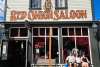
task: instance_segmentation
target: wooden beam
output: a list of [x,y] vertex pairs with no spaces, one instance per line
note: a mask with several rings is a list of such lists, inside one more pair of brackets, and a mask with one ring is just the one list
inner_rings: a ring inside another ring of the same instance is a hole
[[52,65],[51,56],[51,50],[52,42],[51,38],[52,34],[52,28],[50,26],[49,37],[49,67],[53,67],[50,65]]

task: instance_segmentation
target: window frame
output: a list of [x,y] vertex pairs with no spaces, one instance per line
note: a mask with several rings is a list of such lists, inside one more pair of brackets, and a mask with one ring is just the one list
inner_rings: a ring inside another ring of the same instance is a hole
[[64,0],[65,4],[65,6],[63,7],[59,6],[61,7],[57,6],[57,3],[58,5],[57,0],[55,0],[55,9],[68,9],[68,0]]
[[[61,34],[62,38],[68,37],[68,38],[72,37],[70,38],[74,37],[75,39],[75,45],[76,43],[76,39],[79,37],[83,38],[82,37],[88,38],[88,44],[89,52],[90,62],[93,63],[92,60],[92,54],[91,50],[93,49],[91,49],[90,36],[89,27],[86,26],[82,27],[81,26],[79,27],[71,26],[73,27],[62,27],[61,30]],[[62,33],[62,29],[65,28],[69,28],[67,29],[71,28],[74,28],[74,33],[75,35],[70,36],[69,34],[69,30],[67,31],[68,35],[63,35]],[[76,35],[76,30],[75,29],[77,28],[81,28],[81,35]],[[83,35],[83,33],[82,29],[85,28],[87,29],[87,33],[89,33],[87,35]],[[63,57],[61,58],[64,58],[63,54],[64,55],[63,53],[62,55]]]
[[29,9],[40,10],[42,9],[42,1],[40,0],[40,5],[41,3],[40,8],[34,8],[32,5],[32,0],[30,0],[29,5]]
[[[9,30],[9,38],[28,38],[28,29],[27,32],[27,36],[20,36],[20,29],[23,28],[27,28],[25,27],[11,27]],[[14,28],[18,28],[18,36],[11,36],[11,29],[13,29]]]

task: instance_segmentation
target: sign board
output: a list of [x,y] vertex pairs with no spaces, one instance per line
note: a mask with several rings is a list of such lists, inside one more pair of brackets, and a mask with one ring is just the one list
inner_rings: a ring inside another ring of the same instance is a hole
[[37,10],[27,11],[29,12],[25,11],[20,11],[12,10],[11,13],[10,17],[10,21],[24,20],[26,19],[31,21],[38,20],[62,20],[60,19],[64,20],[69,19],[74,19],[72,20],[77,19],[86,19],[87,17],[87,11],[85,10],[69,10],[71,11],[65,10],[57,10],[51,11],[53,10],[47,11],[41,11]]
[[[53,21],[51,22],[66,21],[92,21],[93,16],[92,18],[93,13],[92,15],[91,1],[89,0],[76,0],[78,1],[74,0],[59,0],[59,2],[55,0],[34,0],[34,1],[32,0],[32,2],[29,0],[25,0],[23,1],[19,0],[13,1],[15,0],[8,0],[7,3],[8,8],[7,6],[6,19],[6,21],[11,22],[24,22],[26,20],[33,22],[46,22],[51,21],[49,22]],[[58,7],[57,5],[58,3]]]

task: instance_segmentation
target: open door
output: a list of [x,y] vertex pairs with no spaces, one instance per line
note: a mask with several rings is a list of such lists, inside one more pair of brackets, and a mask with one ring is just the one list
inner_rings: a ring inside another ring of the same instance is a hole
[[25,67],[26,55],[26,40],[10,40],[8,44],[8,60],[10,67]]

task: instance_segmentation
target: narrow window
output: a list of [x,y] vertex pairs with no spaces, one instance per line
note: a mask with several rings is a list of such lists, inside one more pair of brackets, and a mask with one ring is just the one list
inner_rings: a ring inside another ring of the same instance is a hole
[[31,0],[30,4],[31,2],[31,8],[34,9],[41,9],[41,0]]
[[55,0],[55,8],[58,9],[67,9],[67,0]]

